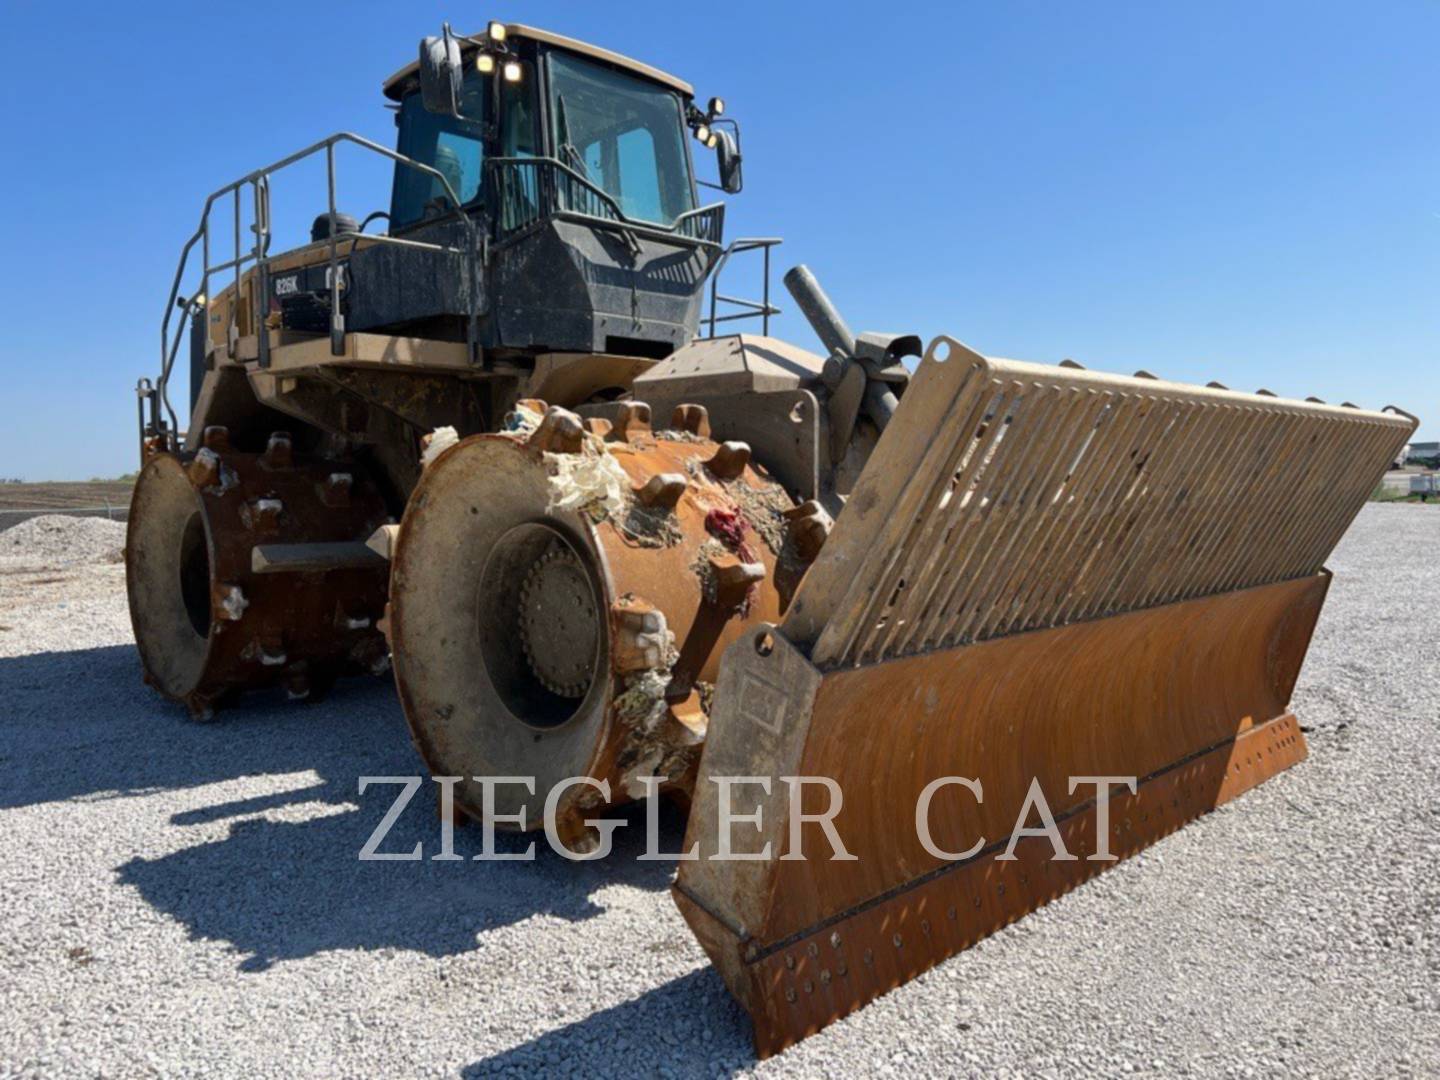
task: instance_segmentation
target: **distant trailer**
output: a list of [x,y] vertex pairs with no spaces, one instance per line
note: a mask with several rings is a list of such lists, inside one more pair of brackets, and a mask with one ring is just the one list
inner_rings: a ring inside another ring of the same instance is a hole
[[1404,449],[1404,460],[1408,463],[1427,463],[1436,459],[1440,459],[1440,442],[1418,442],[1407,445]]

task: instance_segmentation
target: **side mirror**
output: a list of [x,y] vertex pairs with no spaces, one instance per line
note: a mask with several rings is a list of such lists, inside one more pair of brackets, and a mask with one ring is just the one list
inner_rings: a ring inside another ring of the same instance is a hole
[[716,151],[721,189],[728,194],[735,194],[741,191],[743,186],[742,167],[742,157],[736,137],[731,131],[711,128],[717,139]]
[[463,74],[460,46],[447,23],[443,27],[443,37],[427,37],[420,42],[418,72],[420,80],[423,106],[429,112],[458,117]]

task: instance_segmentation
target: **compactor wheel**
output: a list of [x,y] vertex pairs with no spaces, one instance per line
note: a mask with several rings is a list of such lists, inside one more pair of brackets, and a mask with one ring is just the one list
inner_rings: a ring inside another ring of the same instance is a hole
[[322,693],[339,674],[385,671],[388,651],[375,625],[383,613],[387,577],[385,561],[369,554],[363,543],[388,518],[379,494],[360,471],[348,463],[295,460],[286,435],[276,432],[263,455],[230,450],[223,430],[210,429],[204,448],[188,459],[164,453],[151,458],[142,469],[133,497],[126,544],[127,588],[133,627],[147,682],[203,720],[221,703],[245,690],[280,685],[296,700]]
[[[775,576],[782,548],[798,559],[786,537],[793,505],[782,489],[749,466],[749,448],[741,443],[719,444],[678,425],[704,411],[693,405],[676,410],[673,429],[653,431],[645,404],[630,402],[615,422],[582,429],[579,417],[551,407],[533,433],[476,435],[444,451],[428,465],[409,502],[394,548],[388,624],[399,696],[417,747],[433,775],[463,778],[454,786],[455,807],[471,818],[490,818],[503,827],[538,828],[550,794],[556,832],[585,845],[596,812],[650,791],[687,794],[705,734],[705,696],[725,647],[759,620],[778,620],[782,603]],[[477,777],[526,778],[493,786],[488,793]],[[581,776],[595,783],[560,784]]]
[[[547,472],[541,454],[503,439],[480,439],[461,444],[428,468],[407,509],[393,566],[389,623],[399,695],[419,751],[434,774],[467,778],[456,786],[456,801],[471,817],[483,814],[484,795],[472,777],[532,777],[540,795],[566,777],[588,774],[610,724],[607,714],[610,692],[605,567],[591,530],[579,515],[551,512]],[[539,827],[538,801],[521,785],[498,785],[493,792],[498,815],[526,813],[525,828]]]

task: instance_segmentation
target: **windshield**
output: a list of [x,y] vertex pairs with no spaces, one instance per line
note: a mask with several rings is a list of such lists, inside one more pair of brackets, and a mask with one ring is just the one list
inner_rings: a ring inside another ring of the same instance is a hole
[[665,88],[562,52],[552,52],[549,61],[550,109],[555,137],[557,158],[616,200],[626,218],[670,226],[682,214],[696,207],[685,143],[684,117],[680,97]]

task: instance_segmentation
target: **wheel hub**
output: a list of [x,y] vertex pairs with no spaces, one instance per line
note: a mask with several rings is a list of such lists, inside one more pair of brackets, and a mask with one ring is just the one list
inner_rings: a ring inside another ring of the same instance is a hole
[[580,559],[565,546],[554,547],[529,567],[521,589],[519,620],[521,643],[528,664],[536,679],[549,691],[564,698],[582,698],[590,685],[599,633],[599,624],[593,589]]

